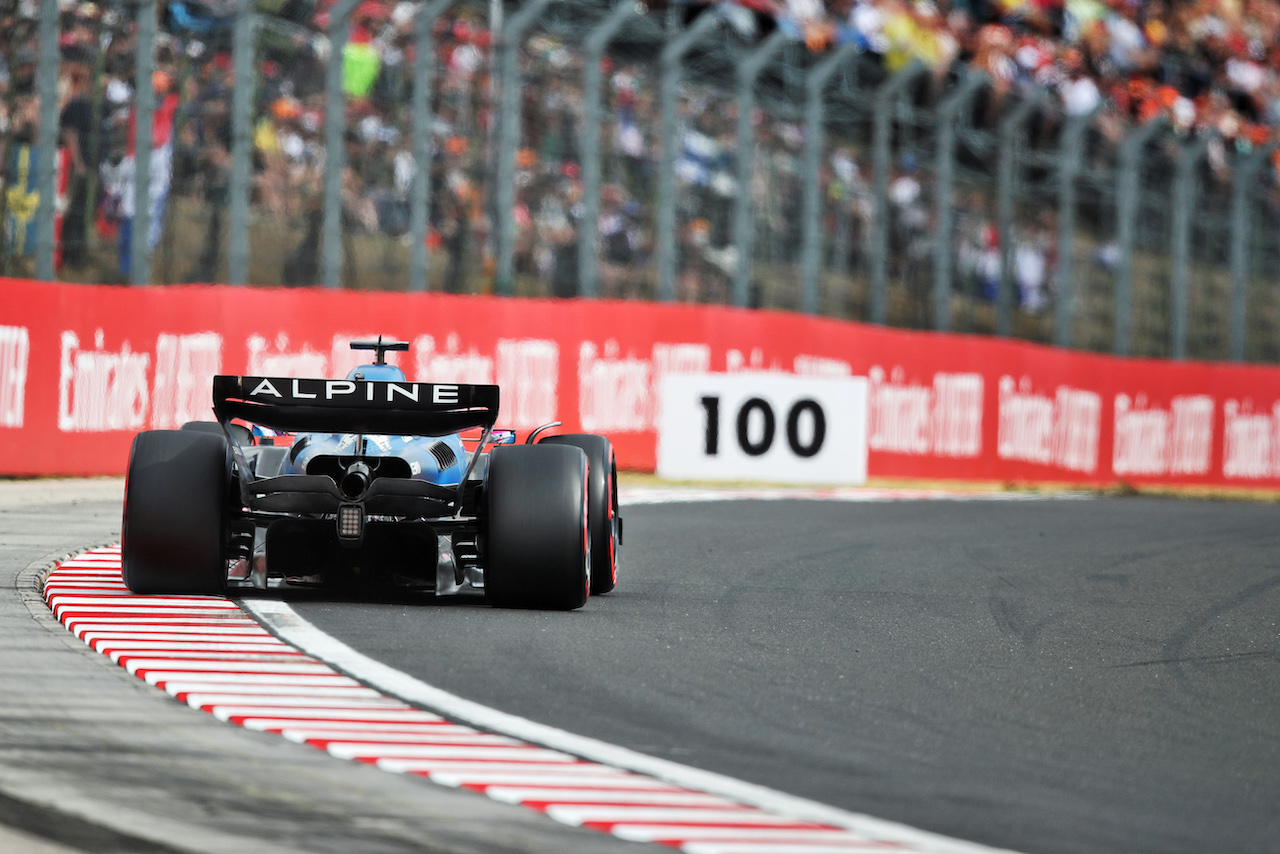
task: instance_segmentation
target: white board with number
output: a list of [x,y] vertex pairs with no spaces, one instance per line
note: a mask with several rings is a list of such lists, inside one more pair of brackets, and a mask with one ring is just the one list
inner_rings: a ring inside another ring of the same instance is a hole
[[657,428],[657,474],[668,479],[747,480],[786,483],[861,484],[867,479],[867,379],[859,377],[824,378],[775,373],[670,374],[662,380],[659,392]]

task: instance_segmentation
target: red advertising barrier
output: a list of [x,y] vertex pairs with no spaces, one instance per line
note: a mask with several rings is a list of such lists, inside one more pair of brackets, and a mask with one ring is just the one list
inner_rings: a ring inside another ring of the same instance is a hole
[[998,339],[896,330],[794,314],[717,307],[586,300],[553,301],[446,295],[189,286],[126,288],[0,280],[0,473],[11,475],[121,475],[132,435],[138,430],[176,427],[188,420],[210,418],[210,379],[215,373],[339,377],[362,358],[348,349],[349,340],[382,334],[410,341],[412,349],[398,360],[411,380],[496,382],[502,386],[501,426],[527,431],[547,420],[612,437],[623,468],[652,471],[655,463],[656,390],[666,373],[768,371],[869,377],[869,476],[1110,484],[1118,482],[1280,487],[1280,368],[1115,358]]

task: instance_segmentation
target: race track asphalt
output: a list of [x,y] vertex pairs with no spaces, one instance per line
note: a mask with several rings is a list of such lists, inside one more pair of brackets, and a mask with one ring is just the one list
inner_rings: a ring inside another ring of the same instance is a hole
[[[624,563],[619,589],[573,613],[497,611],[471,601],[358,601],[298,596],[298,613],[362,652],[445,690],[536,721],[859,812],[986,844],[1030,852],[1275,852],[1280,824],[1280,506],[1135,498],[1085,500],[853,503],[795,501],[674,504],[626,508]],[[58,552],[118,537],[119,497],[71,486],[69,497],[0,499],[0,819],[0,850],[37,838],[57,842],[50,851],[476,851],[615,852],[645,850],[602,835],[560,826],[534,813],[327,757],[317,751],[221,724],[149,689],[68,635],[41,608],[32,578]]]
[[1280,508],[1273,505],[1125,497],[1081,500],[855,503],[802,501],[672,504],[626,508],[624,563],[618,590],[573,613],[496,611],[472,602],[295,600],[298,613],[356,649],[435,686],[533,720],[823,802],[952,836],[1027,852],[1196,852],[1276,852],[1280,841]]

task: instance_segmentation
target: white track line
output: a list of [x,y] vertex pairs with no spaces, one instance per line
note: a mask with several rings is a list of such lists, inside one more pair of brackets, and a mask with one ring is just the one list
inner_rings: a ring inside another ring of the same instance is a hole
[[445,786],[470,788],[500,802],[524,805],[564,824],[586,827],[627,840],[660,843],[690,854],[841,854],[884,849],[932,854],[991,854],[994,849],[846,811],[706,771],[659,759],[500,712],[437,689],[361,654],[307,622],[283,602],[254,599],[240,604],[258,619],[254,621],[232,601],[218,597],[134,596],[121,583],[118,547],[81,554],[52,571],[45,584],[45,601],[67,628],[100,653],[185,704],[246,728],[274,733],[341,758],[365,762],[391,772],[417,774]]

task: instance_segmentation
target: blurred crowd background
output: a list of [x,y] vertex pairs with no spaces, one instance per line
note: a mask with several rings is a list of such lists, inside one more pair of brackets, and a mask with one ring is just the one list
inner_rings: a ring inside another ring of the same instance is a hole
[[[579,234],[582,205],[583,37],[590,22],[571,1],[534,29],[521,46],[521,113],[514,210],[494,210],[492,3],[460,2],[436,22],[429,232],[410,234],[409,192],[414,173],[409,127],[415,3],[369,0],[357,4],[343,58],[346,169],[342,172],[343,287],[404,289],[410,242],[424,239],[431,251],[429,287],[451,292],[485,292],[493,287],[495,217],[514,216],[516,293],[568,297],[578,293],[579,239],[596,241],[600,297],[655,298],[655,200],[661,145],[657,103],[660,41],[705,13],[721,16],[720,46],[692,53],[681,88],[675,162],[678,235],[676,299],[727,303],[740,254],[732,239],[732,201],[749,193],[754,215],[751,305],[798,308],[804,73],[824,56],[852,44],[858,52],[828,105],[829,136],[821,159],[823,252],[820,312],[864,319],[878,210],[889,222],[890,323],[934,326],[930,293],[940,239],[954,259],[955,328],[992,332],[1002,263],[1012,266],[1019,336],[1051,340],[1061,248],[1058,196],[1064,128],[1073,117],[1087,117],[1073,249],[1078,259],[1075,346],[1110,349],[1115,317],[1118,149],[1135,128],[1161,120],[1146,157],[1135,257],[1135,313],[1152,328],[1135,350],[1166,356],[1172,182],[1180,156],[1197,151],[1190,261],[1199,356],[1226,356],[1228,219],[1234,165],[1253,153],[1268,158],[1249,187],[1250,276],[1269,283],[1280,159],[1271,149],[1280,123],[1280,5],[1271,0],[754,0],[649,4],[653,36],[623,33],[606,54],[600,210],[596,235]],[[154,282],[217,282],[225,276],[227,194],[231,168],[232,0],[158,2],[152,177]],[[130,3],[60,0],[58,279],[125,283],[129,273],[136,25]],[[257,0],[260,27],[255,68],[250,282],[262,285],[319,284],[327,31],[332,0]],[[0,274],[32,275],[38,0],[0,0],[0,130],[5,248]],[[754,110],[755,164],[750,186],[740,186],[734,157],[737,116],[733,62],[779,29],[791,39]],[[940,235],[935,194],[939,108],[962,80],[976,72],[984,76],[960,123],[951,230]],[[1013,245],[999,245],[996,155],[1001,127],[1015,105],[1035,101],[1019,146]],[[874,95],[894,74],[921,68],[894,106],[891,171],[882,189],[872,178]],[[1276,289],[1267,285],[1250,297],[1251,359],[1280,358]]]

